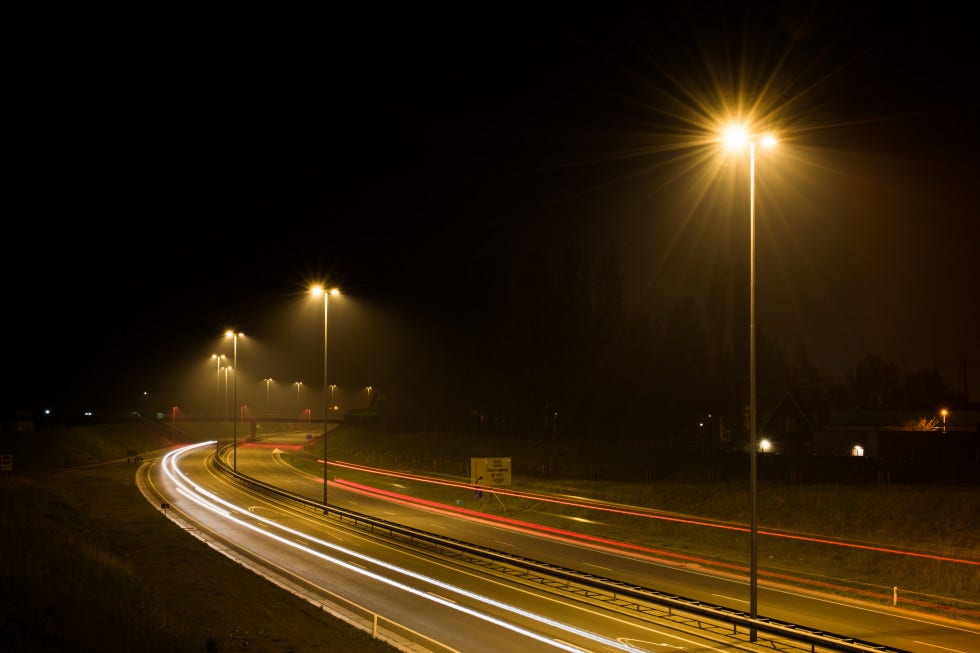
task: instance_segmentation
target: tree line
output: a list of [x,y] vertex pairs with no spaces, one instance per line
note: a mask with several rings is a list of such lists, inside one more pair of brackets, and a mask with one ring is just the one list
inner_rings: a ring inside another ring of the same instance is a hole
[[[408,365],[409,372],[389,381],[386,406],[392,413],[425,425],[524,437],[585,437],[648,438],[668,444],[706,435],[723,446],[742,447],[748,438],[749,370],[748,295],[741,273],[718,269],[702,305],[690,299],[658,309],[624,300],[622,269],[615,249],[597,259],[570,249],[561,253],[519,258],[511,267],[509,278],[474,283],[474,288],[493,288],[457,302],[453,321],[438,328],[428,324],[416,342],[427,342]],[[840,379],[826,378],[803,345],[789,349],[757,323],[757,406],[759,423],[788,392],[809,415],[822,415],[831,409],[932,409],[965,401],[965,397],[951,390],[936,368],[907,371],[873,353],[862,358]]]

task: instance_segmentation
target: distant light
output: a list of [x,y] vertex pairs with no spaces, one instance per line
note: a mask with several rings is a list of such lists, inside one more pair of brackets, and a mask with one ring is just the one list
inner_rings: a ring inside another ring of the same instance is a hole
[[855,445],[851,452],[852,456],[860,457],[864,457],[864,448],[860,445]]
[[767,439],[762,439],[759,443],[759,450],[763,452],[769,452],[772,448],[772,442]]
[[84,416],[88,417],[92,416],[93,413],[90,411],[85,411],[84,414]]

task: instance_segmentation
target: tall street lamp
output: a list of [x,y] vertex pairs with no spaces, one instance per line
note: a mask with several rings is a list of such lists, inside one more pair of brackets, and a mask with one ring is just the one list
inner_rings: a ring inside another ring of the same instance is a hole
[[216,361],[216,412],[215,416],[216,432],[216,442],[219,438],[220,429],[219,420],[221,415],[220,404],[220,390],[221,362],[223,358],[227,358],[224,355],[212,354],[211,358]]
[[268,417],[270,413],[269,410],[269,399],[270,385],[273,380],[271,377],[264,379],[266,386],[266,416]]
[[323,357],[324,365],[323,377],[324,391],[323,399],[324,403],[323,448],[323,501],[325,515],[327,511],[327,441],[329,406],[329,395],[331,389],[328,383],[328,315],[329,295],[337,296],[341,292],[336,288],[328,289],[318,284],[310,287],[310,292],[313,297],[323,296],[324,318],[323,322],[324,330],[324,353]]
[[240,332],[236,332],[232,330],[227,330],[224,336],[233,338],[233,367],[235,372],[234,389],[234,401],[235,413],[233,416],[233,470],[237,471],[237,433],[238,411],[239,413],[237,398],[237,379],[239,375],[239,371],[237,363],[237,343],[239,336],[245,336]]
[[297,381],[293,383],[297,389],[297,416],[299,416],[302,408],[301,403],[301,398],[300,393],[301,387],[304,383],[301,381]]
[[[725,139],[729,146],[739,148],[748,143],[750,159],[749,211],[750,215],[750,323],[749,327],[750,349],[749,373],[750,377],[750,514],[750,616],[753,620],[757,618],[758,572],[757,539],[757,448],[756,335],[756,281],[755,260],[756,256],[755,183],[755,160],[757,143],[765,147],[773,147],[777,141],[773,135],[751,135],[742,127],[733,127],[726,132]],[[756,641],[756,628],[751,628],[750,641]]]
[[944,435],[947,431],[947,417],[949,413],[948,409],[944,408],[940,410],[940,414],[942,417],[943,429],[942,431]]
[[228,393],[228,373],[231,368],[231,366],[226,365],[221,368],[224,370],[225,384],[224,402],[222,408],[222,420],[223,422],[227,415]]

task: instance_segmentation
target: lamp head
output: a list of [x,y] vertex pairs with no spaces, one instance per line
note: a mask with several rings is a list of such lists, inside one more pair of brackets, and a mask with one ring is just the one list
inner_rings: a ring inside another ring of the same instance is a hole
[[778,141],[774,134],[769,132],[759,133],[751,133],[745,126],[738,124],[732,124],[726,128],[722,133],[722,139],[725,144],[727,149],[734,150],[742,149],[747,143],[755,143],[766,149],[774,147]]
[[331,295],[335,296],[340,294],[339,289],[335,288],[326,289],[322,284],[316,284],[310,287],[310,291],[311,295],[315,297],[319,297],[322,295]]

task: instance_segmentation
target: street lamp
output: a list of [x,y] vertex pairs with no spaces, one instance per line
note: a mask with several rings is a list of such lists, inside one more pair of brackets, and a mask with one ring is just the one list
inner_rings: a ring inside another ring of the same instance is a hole
[[297,381],[293,383],[297,389],[297,415],[301,414],[301,400],[300,393],[301,387],[304,383],[301,381]]
[[368,403],[367,408],[370,409],[371,405],[371,393],[374,387],[370,386],[366,386],[365,390],[366,390],[367,397]]
[[[750,441],[749,445],[750,459],[750,618],[754,620],[757,616],[758,573],[757,564],[757,457],[756,356],[756,283],[755,260],[756,256],[755,217],[755,161],[757,144],[767,148],[776,145],[776,138],[771,135],[752,135],[740,127],[730,127],[723,137],[731,148],[740,148],[748,142],[750,158],[750,184],[749,189],[750,229],[750,326],[749,330],[750,344]],[[750,641],[756,641],[756,629],[751,628]]]
[[216,431],[216,440],[217,442],[220,430],[219,419],[221,415],[220,406],[220,387],[221,365],[221,359],[227,357],[223,355],[212,354],[211,358],[216,361],[216,374],[217,378],[216,383],[216,413],[215,417]]
[[225,383],[225,387],[224,402],[222,408],[222,421],[226,418],[227,414],[228,392],[228,373],[231,368],[232,367],[227,365],[222,367],[224,371]]
[[324,406],[325,412],[324,417],[323,436],[323,501],[325,515],[327,511],[327,443],[329,404],[328,393],[333,392],[328,383],[328,307],[330,295],[336,296],[341,293],[337,288],[327,289],[323,285],[316,284],[310,288],[310,292],[313,297],[323,296],[324,318],[323,322],[324,328],[324,353],[323,357],[324,365],[323,379],[324,387]]
[[334,395],[336,388],[336,384],[329,384],[330,394],[330,398],[328,406],[328,410],[332,408],[336,408],[334,401]]
[[273,380],[271,377],[264,379],[266,386],[266,416],[268,417],[270,413],[269,410],[269,397],[270,385]]
[[237,363],[237,339],[245,334],[231,330],[227,330],[224,336],[233,338],[233,365],[235,372],[234,391],[233,395],[234,399],[235,413],[233,416],[233,470],[237,472],[237,431],[238,413],[237,390],[237,378],[239,374]]
[[940,409],[940,414],[942,417],[943,425],[943,429],[942,431],[944,435],[947,431],[946,429],[947,423],[947,417],[949,412],[947,408]]

